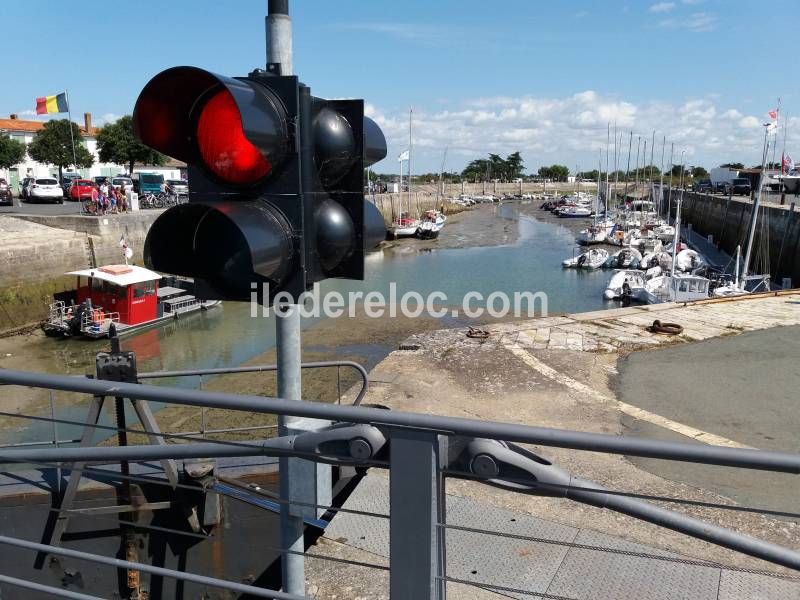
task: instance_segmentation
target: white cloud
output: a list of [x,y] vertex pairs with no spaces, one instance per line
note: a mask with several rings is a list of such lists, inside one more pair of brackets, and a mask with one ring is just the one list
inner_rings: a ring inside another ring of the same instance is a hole
[[589,15],[589,13],[590,12],[583,10],[575,13],[575,18],[583,18]]
[[[666,160],[669,160],[670,143],[675,142],[676,156],[684,149],[693,163],[710,167],[733,160],[754,164],[758,161],[762,142],[761,120],[754,116],[749,116],[740,108],[731,108],[728,100],[720,106],[722,100],[708,97],[693,98],[677,103],[655,100],[637,103],[593,90],[586,90],[561,97],[507,96],[473,98],[444,105],[433,101],[430,106],[414,106],[414,172],[438,171],[444,148],[448,147],[447,170],[460,170],[471,160],[490,153],[507,154],[520,150],[530,173],[543,164],[596,165],[599,151],[605,151],[607,124],[616,122],[619,134],[623,134],[621,158],[624,169],[630,130],[634,133],[633,152],[635,157],[637,136],[650,141],[654,129],[656,133],[655,161],[659,164],[662,139],[666,136]],[[364,111],[383,128],[389,146],[388,159],[376,166],[378,172],[396,172],[397,164],[393,159],[408,146],[408,109],[387,110],[368,103]],[[789,124],[789,144],[800,144],[800,116]]]
[[654,13],[665,13],[671,11],[675,8],[676,4],[673,2],[660,2],[650,6],[648,10]]
[[461,36],[464,32],[458,28],[442,25],[442,26],[423,23],[379,22],[357,22],[355,23],[334,23],[329,26],[333,29],[344,31],[367,32],[392,37],[402,41],[430,45],[439,45],[452,42],[454,36]]
[[98,127],[106,124],[113,123],[120,119],[124,115],[113,113],[106,113],[93,120],[93,125]]
[[759,119],[753,116],[747,116],[739,119],[739,126],[746,129],[752,129],[760,127],[762,123]]
[[684,29],[696,33],[700,33],[713,31],[717,27],[718,18],[715,14],[706,12],[696,12],[684,17],[675,17],[663,20],[658,23],[661,27],[677,29]]

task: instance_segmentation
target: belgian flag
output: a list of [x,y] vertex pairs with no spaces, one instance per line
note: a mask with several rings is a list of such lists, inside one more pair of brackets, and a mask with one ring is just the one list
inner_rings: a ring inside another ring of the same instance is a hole
[[66,92],[55,95],[36,98],[36,114],[64,113],[69,111],[66,94]]

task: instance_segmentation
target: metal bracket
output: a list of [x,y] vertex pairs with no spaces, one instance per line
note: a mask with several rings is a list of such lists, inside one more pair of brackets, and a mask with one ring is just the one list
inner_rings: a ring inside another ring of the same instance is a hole
[[341,464],[350,465],[362,463],[375,459],[384,453],[387,442],[387,436],[378,428],[371,425],[364,425],[341,424],[316,432],[309,432],[294,436],[293,445],[294,450],[311,456],[315,460],[332,464]]

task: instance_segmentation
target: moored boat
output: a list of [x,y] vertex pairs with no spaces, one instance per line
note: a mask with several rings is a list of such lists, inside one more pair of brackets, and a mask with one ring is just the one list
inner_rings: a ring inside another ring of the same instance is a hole
[[421,239],[436,239],[443,228],[446,220],[446,217],[440,212],[436,210],[429,210],[424,215],[416,232],[416,236]]
[[602,267],[608,258],[608,251],[602,248],[592,248],[592,249],[575,257],[562,261],[562,266],[565,268],[573,268],[596,269]]
[[132,265],[108,265],[100,267],[68,272],[66,276],[75,276],[77,280],[76,288],[56,295],[50,307],[48,318],[42,327],[47,335],[58,337],[81,336],[91,338],[108,337],[113,329],[120,336],[175,319],[181,316],[211,308],[220,304],[219,300],[203,300],[194,296],[194,285],[192,281],[172,277],[167,279],[168,285],[159,285],[162,279],[161,275],[145,268]]

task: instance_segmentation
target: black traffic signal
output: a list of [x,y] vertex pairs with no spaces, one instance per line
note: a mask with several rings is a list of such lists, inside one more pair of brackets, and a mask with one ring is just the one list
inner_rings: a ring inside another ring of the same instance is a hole
[[268,283],[269,295],[260,300],[267,303],[282,290],[296,298],[316,282],[329,277],[364,279],[364,251],[378,244],[385,236],[383,217],[363,196],[363,169],[386,156],[386,141],[379,127],[363,114],[363,100],[326,100],[310,96],[310,89],[293,76],[281,76],[258,70],[242,78],[229,78],[192,67],[174,67],[155,76],[145,87],[136,102],[133,118],[135,134],[144,144],[188,164],[189,202],[166,210],[151,226],[143,251],[149,267],[164,272],[194,277],[200,293],[209,298],[248,300],[255,288],[260,294]]

